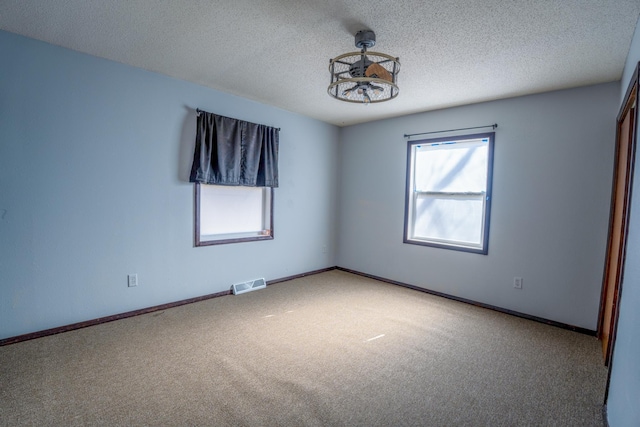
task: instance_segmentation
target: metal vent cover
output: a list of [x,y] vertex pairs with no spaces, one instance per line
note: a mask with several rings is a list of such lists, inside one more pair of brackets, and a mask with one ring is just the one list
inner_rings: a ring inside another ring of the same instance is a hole
[[232,285],[232,291],[234,295],[238,295],[244,293],[260,289],[266,288],[266,282],[264,278],[260,278],[258,279],[252,280],[244,282],[238,283]]

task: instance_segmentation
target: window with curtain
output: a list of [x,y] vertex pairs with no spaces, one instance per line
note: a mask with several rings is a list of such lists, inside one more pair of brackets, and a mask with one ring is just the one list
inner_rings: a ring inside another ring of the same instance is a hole
[[405,208],[405,231],[404,242],[486,254],[488,250],[488,238],[490,210],[493,149],[495,132],[449,138],[442,138],[408,142],[408,151],[407,184]]
[[273,239],[273,189],[278,186],[278,159],[279,129],[226,117],[198,110],[196,140],[190,181],[195,183],[195,246],[201,246],[248,241]]

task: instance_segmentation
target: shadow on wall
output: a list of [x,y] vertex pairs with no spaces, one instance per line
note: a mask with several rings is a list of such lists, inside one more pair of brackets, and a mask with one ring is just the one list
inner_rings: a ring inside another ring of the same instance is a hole
[[183,122],[179,145],[178,148],[178,159],[179,163],[178,168],[178,182],[188,183],[190,175],[195,145],[196,127],[196,110],[187,106],[184,106],[186,113]]

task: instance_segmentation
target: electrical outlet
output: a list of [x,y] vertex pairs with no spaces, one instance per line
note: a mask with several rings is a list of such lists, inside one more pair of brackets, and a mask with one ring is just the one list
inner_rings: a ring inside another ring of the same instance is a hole
[[138,278],[137,274],[129,274],[128,277],[128,287],[136,287],[138,284]]
[[521,277],[514,277],[513,283],[513,287],[516,289],[522,289],[523,287],[523,278]]

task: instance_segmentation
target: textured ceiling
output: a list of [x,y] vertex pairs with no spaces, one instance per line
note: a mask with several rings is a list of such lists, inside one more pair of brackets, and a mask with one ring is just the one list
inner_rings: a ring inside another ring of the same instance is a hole
[[[640,9],[640,0],[457,0],[443,1],[401,0],[389,1],[367,0],[0,0],[0,28],[15,33],[196,83],[335,124],[344,125],[453,106],[616,80],[620,79]],[[346,52],[356,51],[353,35],[360,29],[373,29],[378,41],[373,50],[399,57],[402,67],[399,77],[400,96],[392,101],[367,106],[342,102],[331,98],[326,91],[330,78],[328,70],[329,59]]]

